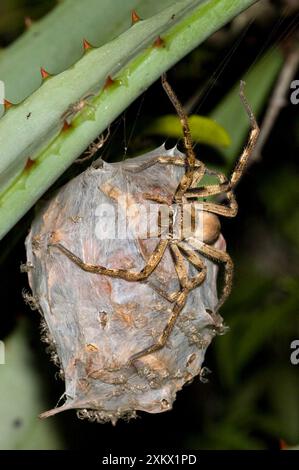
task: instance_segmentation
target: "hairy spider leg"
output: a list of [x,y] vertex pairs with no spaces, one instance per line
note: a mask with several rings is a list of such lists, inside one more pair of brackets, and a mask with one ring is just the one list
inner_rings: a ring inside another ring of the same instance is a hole
[[[183,197],[185,193],[192,185],[193,181],[195,164],[196,160],[195,154],[193,148],[193,143],[189,126],[188,119],[187,115],[183,108],[183,107],[172,88],[166,79],[166,75],[164,73],[162,76],[162,85],[168,96],[170,100],[175,108],[180,120],[182,126],[184,139],[184,145],[186,153],[186,170],[184,175],[183,175],[174,195],[174,200],[177,202],[181,202]],[[205,170],[205,166],[203,162],[198,161],[199,174],[202,178],[204,174]]]
[[[172,242],[170,246],[174,255],[174,261],[181,286],[181,291],[179,292],[174,304],[172,311],[166,325],[161,334],[155,343],[141,351],[131,356],[129,360],[129,366],[137,360],[146,355],[151,354],[161,349],[165,346],[168,339],[173,330],[180,313],[184,307],[189,293],[192,290],[203,282],[206,276],[206,267],[201,259],[195,251],[185,247],[181,242]],[[198,274],[190,279],[189,280],[186,271],[182,266],[183,259],[179,253],[178,247],[182,250],[189,260],[199,272]]]
[[218,264],[222,264],[224,267],[224,283],[221,295],[215,310],[216,313],[224,303],[228,297],[231,291],[233,278],[234,268],[233,262],[229,254],[223,251],[209,245],[190,236],[186,242],[194,249],[195,249],[209,259]]
[[57,248],[63,253],[72,261],[77,265],[83,270],[87,272],[106,275],[112,277],[120,278],[129,281],[141,281],[147,278],[155,269],[160,262],[162,258],[166,248],[169,242],[168,240],[161,239],[145,265],[140,271],[131,271],[124,269],[119,269],[109,268],[84,262],[81,258],[77,256],[61,244],[59,242],[55,242],[49,243],[49,245]]

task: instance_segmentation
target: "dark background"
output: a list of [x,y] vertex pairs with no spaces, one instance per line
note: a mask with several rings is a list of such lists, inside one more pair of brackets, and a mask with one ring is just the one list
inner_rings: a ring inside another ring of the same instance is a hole
[[[299,338],[299,268],[298,257],[299,209],[298,168],[299,124],[298,107],[288,100],[274,125],[260,160],[249,168],[237,190],[240,211],[236,219],[222,221],[223,232],[236,267],[235,280],[232,295],[220,312],[231,329],[225,336],[215,338],[208,350],[205,363],[212,371],[208,384],[203,384],[197,379],[179,393],[172,411],[158,415],[140,414],[138,418],[128,423],[120,421],[115,427],[79,421],[73,411],[52,418],[61,437],[61,447],[68,449],[112,448],[122,445],[143,449],[168,447],[206,449],[278,449],[282,438],[290,447],[299,444],[299,368],[290,363],[290,341]],[[194,93],[205,86],[223,58],[235,43],[237,37],[241,38],[235,53],[219,74],[218,79],[208,85],[203,102],[197,103],[196,112],[207,115],[258,57],[261,50],[275,47],[299,25],[295,2],[262,2],[253,13],[243,12],[244,28],[236,29],[236,22],[231,23],[186,57],[169,72],[168,77],[182,101],[186,103]],[[40,375],[46,407],[52,407],[63,392],[63,383],[53,378],[57,369],[51,364],[39,337],[39,317],[25,305],[21,294],[23,289],[28,287],[25,275],[20,273],[19,264],[25,261],[24,239],[33,216],[34,209],[0,242],[1,336],[5,340],[24,316],[30,320],[28,335],[34,356],[34,366]],[[141,136],[147,124],[160,115],[173,111],[158,81],[124,113],[112,126],[110,140],[102,153],[107,161],[123,158],[124,148],[128,145],[128,157],[158,145],[164,139]],[[23,16],[40,17],[53,6],[53,1],[3,1],[0,7],[0,46],[5,47],[24,30]],[[196,149],[203,161],[222,167],[224,163],[221,153],[199,144]],[[84,168],[73,165],[54,187],[59,185]],[[11,426],[22,426],[22,420],[12,414]],[[272,14],[263,13],[264,3],[269,5]]]

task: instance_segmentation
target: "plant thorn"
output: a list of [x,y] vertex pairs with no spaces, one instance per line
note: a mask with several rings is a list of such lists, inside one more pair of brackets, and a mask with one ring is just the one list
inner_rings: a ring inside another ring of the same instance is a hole
[[132,10],[131,15],[131,21],[132,25],[133,25],[142,19],[140,17],[135,10]]
[[106,89],[113,85],[115,82],[115,81],[109,74],[106,80],[104,85],[104,89]]
[[42,67],[41,66],[40,71],[42,79],[43,80],[45,80],[50,77],[50,74]]
[[154,40],[153,46],[159,48],[165,47],[165,40],[159,36],[158,36],[155,41]]
[[4,100],[3,102],[5,111],[6,111],[15,105],[9,101],[5,99]]
[[93,47],[84,37],[83,40],[83,45],[84,51],[86,51],[92,49]]

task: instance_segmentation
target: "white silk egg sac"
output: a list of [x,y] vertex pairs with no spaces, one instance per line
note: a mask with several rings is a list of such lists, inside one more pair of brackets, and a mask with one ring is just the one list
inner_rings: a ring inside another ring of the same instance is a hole
[[[184,157],[177,149],[167,150],[163,146],[147,154],[121,162],[109,164],[101,160],[65,185],[47,202],[36,216],[26,241],[28,274],[33,300],[42,315],[45,339],[49,343],[65,381],[65,403],[41,415],[47,417],[65,410],[76,409],[79,417],[102,422],[110,421],[114,423],[120,418],[134,417],[139,410],[151,413],[158,413],[171,409],[177,393],[183,385],[202,373],[205,352],[215,334],[223,331],[222,317],[213,313],[217,304],[217,265],[199,254],[207,269],[206,278],[202,284],[189,292],[186,302],[164,347],[157,351],[145,355],[130,363],[130,357],[152,345],[163,331],[171,314],[173,306],[163,293],[170,294],[181,289],[171,252],[167,247],[159,264],[147,278],[141,281],[132,281],[86,271],[54,246],[57,241],[85,263],[116,269],[141,271],[159,241],[159,237],[136,237],[136,222],[143,222],[144,214],[136,211],[125,228],[121,225],[121,234],[119,230],[124,208],[118,199],[125,200],[130,207],[137,203],[147,209],[152,202],[145,195],[154,194],[171,202],[185,167],[149,163],[159,155]],[[225,242],[221,234],[212,245],[225,251]],[[196,275],[195,267],[186,261],[190,275]]]

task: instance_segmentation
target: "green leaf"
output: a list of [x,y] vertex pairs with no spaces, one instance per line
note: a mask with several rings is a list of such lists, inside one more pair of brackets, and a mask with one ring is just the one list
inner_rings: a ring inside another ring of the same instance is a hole
[[27,325],[23,320],[14,332],[5,341],[5,363],[0,365],[0,414],[1,418],[0,423],[0,450],[31,449],[62,449],[62,438],[54,420],[40,420],[37,415],[48,407],[43,395],[43,387],[42,380],[35,361],[34,352],[30,348]]
[[87,39],[92,45],[99,45],[107,43],[127,30],[131,24],[131,12],[134,8],[143,19],[158,13],[173,4],[173,0],[151,0],[145,2],[141,0],[65,0],[57,5],[51,12],[39,21],[35,21],[29,29],[11,45],[1,52],[0,61],[0,78],[5,84],[7,99],[13,102],[18,102],[26,97],[40,86],[40,67],[44,68],[52,74],[56,74],[68,68],[83,55],[83,38]]
[[[265,328],[260,328],[259,315],[260,317],[260,310],[264,312],[264,307],[261,303],[261,299],[273,288],[273,279],[264,278],[252,265],[252,261],[246,256],[239,260],[240,266],[244,266],[244,272],[238,270],[237,278],[239,279],[234,288],[234,295],[228,299],[227,303],[224,307],[223,315],[227,322],[230,328],[229,333],[219,338],[215,345],[215,351],[221,374],[221,380],[224,386],[233,389],[238,382],[240,370],[239,367],[239,348],[241,348],[241,357],[247,355],[255,354],[255,347],[258,347],[263,341],[267,335]],[[247,329],[257,328],[257,337],[253,331],[254,338],[251,340],[250,335],[247,339]],[[256,314],[256,305],[260,305],[260,309]],[[250,290],[248,287],[248,279],[250,279]],[[268,319],[272,321],[271,314]],[[244,282],[240,282],[243,278]]]
[[[275,280],[271,277],[263,278],[257,269],[252,269],[251,260],[246,257],[241,262],[246,272],[237,276],[244,279],[244,284],[237,283],[234,296],[229,301],[225,308],[224,316],[230,327],[230,333],[220,338],[215,345],[215,349],[217,356],[217,361],[221,370],[221,379],[224,385],[230,388],[234,388],[238,382],[241,373],[264,347],[276,336],[282,337],[287,326],[291,321],[298,302],[298,287],[296,282],[290,282],[289,278],[285,275]],[[270,300],[274,291],[278,297],[278,301]],[[248,279],[251,279],[250,290],[248,286]]]
[[[230,138],[224,127],[218,124],[213,120],[209,118],[197,115],[191,115],[188,120],[192,136],[194,142],[201,143],[217,147],[227,147],[231,143]],[[175,115],[166,115],[155,119],[151,126],[148,127],[145,132],[150,134],[161,135],[167,137],[171,137],[179,139],[183,136],[181,124],[179,118]]]
[[241,318],[238,327],[240,332],[237,347],[238,353],[235,359],[237,374],[239,374],[241,370],[257,353],[266,343],[268,343],[273,334],[278,333],[283,318],[287,318],[287,315],[291,315],[296,307],[297,299],[288,299],[284,302],[279,303],[276,305],[264,306],[255,312],[250,312],[250,317],[245,308],[243,312],[244,318],[242,322]]
[[203,442],[198,438],[193,437],[186,443],[186,447],[189,448],[198,449],[200,444],[200,449],[209,450],[245,450],[262,449],[263,447],[260,441],[257,439],[248,435],[248,431],[232,426],[228,423],[219,422],[214,426],[207,429],[203,437]]
[[[295,369],[295,367],[290,364],[289,369],[285,367],[281,368],[277,368],[272,376],[271,388],[269,391],[269,400],[272,402],[273,412],[280,427],[280,435],[276,437],[284,439],[288,444],[297,444],[299,437],[299,405],[298,398],[299,380],[298,373]],[[289,344],[286,344],[286,348],[288,348]]]

